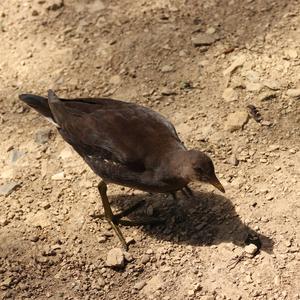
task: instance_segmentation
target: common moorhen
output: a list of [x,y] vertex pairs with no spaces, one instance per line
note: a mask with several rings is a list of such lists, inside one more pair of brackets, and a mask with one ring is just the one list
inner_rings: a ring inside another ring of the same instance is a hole
[[30,94],[23,94],[19,96],[22,101],[39,112],[56,126],[63,139],[71,145],[102,180],[98,186],[104,209],[105,216],[118,236],[123,246],[127,248],[125,240],[117,224],[131,224],[128,220],[120,219],[132,211],[137,205],[117,215],[113,215],[107,196],[107,183],[113,183],[149,192],[170,193],[176,198],[176,191],[180,190],[186,194],[193,194],[188,186],[189,182],[197,180],[210,183],[223,192],[225,191],[215,174],[213,162],[206,154],[197,150],[187,150],[179,138],[174,127],[168,120],[158,113],[148,108],[132,103],[105,98],[59,99],[53,91],[49,89],[48,98]]

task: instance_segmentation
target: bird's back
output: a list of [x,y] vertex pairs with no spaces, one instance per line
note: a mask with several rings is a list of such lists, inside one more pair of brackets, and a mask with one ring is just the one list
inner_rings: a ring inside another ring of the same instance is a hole
[[[166,118],[150,109],[132,103],[116,100],[104,98],[60,99],[56,97],[54,93],[49,92],[48,103],[46,98],[36,98],[37,102],[33,102],[34,95],[20,95],[21,99],[47,117],[52,116],[53,120],[58,126],[60,132],[64,139],[74,147],[81,156],[108,160],[125,165],[134,170],[141,170],[149,168],[155,168],[164,154],[170,151],[184,148],[173,126]],[[50,110],[45,114],[39,107],[47,107],[46,102]],[[29,98],[32,103],[27,103]]]

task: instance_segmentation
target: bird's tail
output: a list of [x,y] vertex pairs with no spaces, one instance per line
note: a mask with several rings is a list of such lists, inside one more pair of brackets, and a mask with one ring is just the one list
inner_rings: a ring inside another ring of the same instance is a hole
[[49,106],[48,99],[44,97],[32,94],[21,94],[20,96],[19,94],[19,99],[26,103],[26,104],[34,109],[44,116],[46,119],[57,126],[56,122],[55,122],[53,114]]

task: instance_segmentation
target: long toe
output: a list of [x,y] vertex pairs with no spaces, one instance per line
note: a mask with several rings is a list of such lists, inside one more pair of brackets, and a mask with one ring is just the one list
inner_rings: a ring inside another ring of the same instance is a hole
[[114,215],[114,218],[119,219],[120,219],[124,217],[125,217],[133,212],[144,205],[145,205],[146,201],[144,200],[142,200],[138,202],[132,206],[119,213]]
[[133,226],[150,225],[159,225],[164,223],[166,222],[162,219],[154,217],[145,217],[142,219],[134,220],[120,219],[118,222],[119,224],[127,226]]

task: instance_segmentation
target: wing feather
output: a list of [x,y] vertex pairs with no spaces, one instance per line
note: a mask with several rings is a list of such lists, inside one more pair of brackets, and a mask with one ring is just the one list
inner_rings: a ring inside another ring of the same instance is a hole
[[60,131],[65,140],[71,144],[81,154],[92,155],[97,155],[105,159],[113,161],[128,166],[133,169],[137,169],[141,170],[154,164],[156,160],[160,157],[162,152],[166,152],[171,149],[184,147],[178,136],[174,127],[166,118],[150,109],[135,104],[109,99],[76,99],[74,100],[68,100],[56,101],[54,106],[50,104],[51,110],[56,120],[61,127]]

